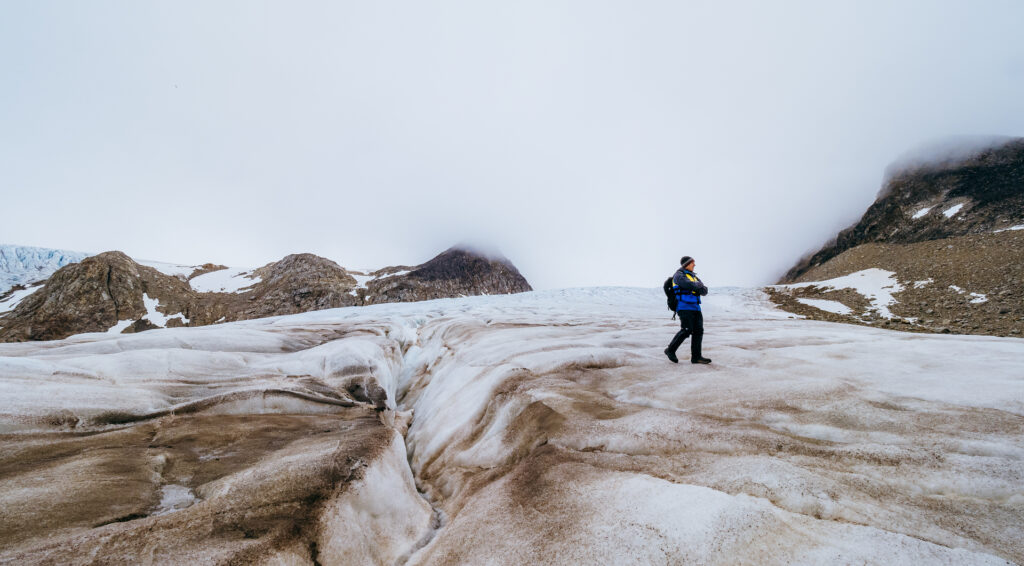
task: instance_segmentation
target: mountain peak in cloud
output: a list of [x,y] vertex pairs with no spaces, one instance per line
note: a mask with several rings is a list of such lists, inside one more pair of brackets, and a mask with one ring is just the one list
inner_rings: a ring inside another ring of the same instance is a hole
[[950,167],[959,166],[965,161],[977,157],[988,150],[997,149],[1022,138],[1007,136],[985,135],[958,135],[931,140],[907,151],[886,167],[884,174],[883,187],[893,178],[901,175],[919,172],[923,170],[942,170]]

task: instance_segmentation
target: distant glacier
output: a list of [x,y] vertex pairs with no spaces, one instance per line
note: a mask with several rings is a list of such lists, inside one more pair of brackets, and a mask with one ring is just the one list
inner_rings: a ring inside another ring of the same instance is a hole
[[94,254],[81,252],[4,244],[0,244],[0,295],[16,285],[27,285],[31,283],[47,279],[60,268],[71,263],[76,263]]

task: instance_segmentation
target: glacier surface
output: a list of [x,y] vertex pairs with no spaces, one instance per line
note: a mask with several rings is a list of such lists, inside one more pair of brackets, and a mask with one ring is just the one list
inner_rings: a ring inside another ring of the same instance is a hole
[[711,366],[669,363],[661,352],[676,330],[658,289],[592,288],[345,308],[203,327],[156,330],[134,335],[84,334],[56,342],[0,344],[0,561],[85,563],[99,552],[122,561],[377,564],[755,563],[1002,564],[1024,560],[1024,339],[914,334],[799,319],[776,309],[755,289],[713,289],[705,303],[705,354],[715,360]]

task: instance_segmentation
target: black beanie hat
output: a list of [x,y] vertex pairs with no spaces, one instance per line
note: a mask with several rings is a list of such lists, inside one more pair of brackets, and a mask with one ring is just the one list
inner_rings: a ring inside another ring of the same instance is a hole
[[683,256],[680,261],[680,266],[685,267],[694,259],[690,256]]

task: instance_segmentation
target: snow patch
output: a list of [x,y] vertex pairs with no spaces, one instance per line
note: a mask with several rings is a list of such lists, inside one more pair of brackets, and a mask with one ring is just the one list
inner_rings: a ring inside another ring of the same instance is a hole
[[41,284],[21,290],[12,292],[12,295],[0,303],[0,313],[5,313],[14,310],[18,304],[43,286],[42,282]]
[[183,323],[187,324],[191,321],[181,313],[169,316],[165,315],[157,310],[159,306],[159,299],[150,298],[145,292],[142,297],[148,313],[142,318],[147,319],[155,325],[162,328],[165,327],[168,321],[176,318],[180,319]]
[[357,283],[356,288],[366,288],[367,283],[375,278],[374,276],[365,274],[365,272],[361,273],[357,272],[348,272],[354,278],[355,278]]
[[912,219],[916,220],[926,215],[933,207],[927,207],[919,210],[913,214]]
[[195,271],[198,267],[145,260],[146,261],[135,261],[141,265],[153,268],[164,274],[183,280],[187,280],[188,276]]
[[250,287],[261,282],[261,278],[253,274],[253,270],[249,268],[230,268],[206,273],[189,280],[192,289],[198,292],[237,293],[248,292]]
[[165,485],[161,488],[161,500],[156,511],[151,515],[156,516],[168,514],[189,507],[198,501],[197,497],[191,489],[185,486],[169,484]]
[[949,288],[954,291],[960,294],[969,294],[972,298],[969,303],[978,304],[988,302],[987,295],[982,293],[970,292],[969,293],[964,289],[958,286],[954,285],[950,285]]
[[128,327],[134,322],[130,319],[117,322],[117,323],[105,332],[108,334],[120,334]]
[[932,278],[927,279],[913,282],[913,288],[918,289],[922,288],[934,282]]
[[358,295],[357,291],[360,289],[368,289],[368,284],[372,281],[380,280],[403,275],[410,273],[410,270],[405,270],[378,276],[366,274],[373,272],[370,270],[364,270],[360,271],[350,271],[349,274],[356,279],[357,285],[348,293],[354,296]]
[[964,204],[962,203],[953,206],[942,212],[947,218],[951,218],[959,212],[963,208]]
[[1013,231],[1024,230],[1024,224],[1013,226],[1007,228],[995,230],[994,233],[998,233],[1008,231]]
[[851,289],[866,297],[872,305],[871,309],[877,312],[880,316],[892,319],[894,316],[888,308],[897,302],[893,295],[904,290],[904,288],[895,277],[896,273],[876,268],[871,268],[826,281],[782,285],[777,287],[788,288],[817,287],[825,289]]
[[801,303],[824,311],[842,315],[847,315],[852,313],[852,309],[838,301],[822,299],[802,298],[797,298],[797,301]]

